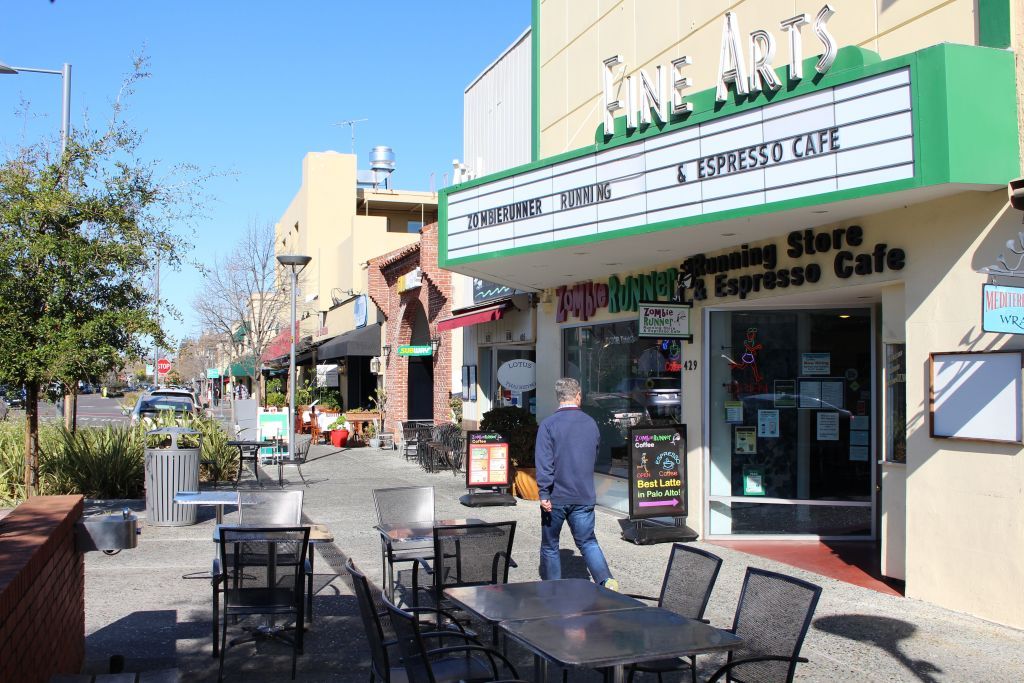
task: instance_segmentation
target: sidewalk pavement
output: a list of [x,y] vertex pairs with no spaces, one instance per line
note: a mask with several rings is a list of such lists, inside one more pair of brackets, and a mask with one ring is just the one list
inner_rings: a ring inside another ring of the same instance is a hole
[[[766,567],[820,584],[825,588],[802,652],[811,662],[797,667],[796,681],[1019,681],[1024,673],[1024,633],[912,599],[882,594],[720,546],[697,543],[725,559],[706,616],[715,626],[730,627],[746,566]],[[393,451],[313,446],[303,471],[310,486],[303,488],[294,470],[288,470],[290,488],[304,489],[304,515],[332,529],[336,542],[317,547],[314,622],[306,637],[305,654],[299,657],[297,681],[366,681],[369,676],[369,657],[350,583],[342,567],[350,556],[375,584],[381,585],[380,549],[371,494],[373,488],[433,484],[439,518],[479,517],[488,521],[517,520],[514,555],[519,567],[511,570],[510,581],[537,580],[540,542],[538,504],[521,500],[516,507],[465,508],[457,500],[465,492],[464,478],[445,473],[428,474]],[[217,661],[210,656],[211,596],[209,580],[182,580],[182,574],[209,569],[216,547],[212,544],[213,509],[200,507],[200,523],[190,527],[154,527],[143,524],[138,548],[113,556],[86,554],[86,672],[103,673],[112,654],[126,656],[128,672],[179,666],[188,681],[216,681]],[[620,540],[620,517],[599,511],[596,533],[623,592],[653,594],[659,591],[670,545],[637,546]],[[261,643],[228,649],[225,667],[229,681],[288,681],[291,648],[279,643]],[[563,533],[563,577],[586,577],[585,566],[566,529]],[[513,645],[509,647],[524,679],[532,676],[531,658]],[[713,671],[722,657],[699,657],[702,677]],[[571,672],[572,680],[599,681],[594,672]],[[90,506],[120,508],[121,501]],[[560,680],[560,671],[552,666],[551,680]],[[253,485],[251,473],[245,473],[242,484]],[[143,510],[143,501],[132,501],[132,508]]]

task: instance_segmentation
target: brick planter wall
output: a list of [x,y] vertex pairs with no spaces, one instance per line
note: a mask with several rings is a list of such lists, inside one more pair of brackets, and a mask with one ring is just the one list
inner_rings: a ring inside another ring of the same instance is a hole
[[55,673],[79,673],[84,659],[84,556],[75,550],[73,532],[75,523],[83,514],[83,498],[76,496],[40,496],[25,502],[0,521],[0,680],[24,683],[45,682]]

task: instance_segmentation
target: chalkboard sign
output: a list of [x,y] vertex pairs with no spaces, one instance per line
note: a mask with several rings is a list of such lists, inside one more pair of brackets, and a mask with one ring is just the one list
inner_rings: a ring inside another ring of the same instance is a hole
[[467,488],[508,486],[508,444],[501,434],[490,432],[470,431],[467,436],[467,456],[466,465]]
[[658,517],[678,517],[687,515],[686,478],[685,454],[686,450],[686,425],[632,427],[629,433],[629,514],[632,519]]

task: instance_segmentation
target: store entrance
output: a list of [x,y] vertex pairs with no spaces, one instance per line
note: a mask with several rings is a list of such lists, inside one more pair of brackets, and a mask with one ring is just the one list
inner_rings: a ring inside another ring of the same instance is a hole
[[827,538],[873,538],[874,478],[872,319],[870,309],[793,309],[789,310],[717,311],[710,312],[708,422],[710,439],[708,532],[714,536],[753,535],[811,535]]

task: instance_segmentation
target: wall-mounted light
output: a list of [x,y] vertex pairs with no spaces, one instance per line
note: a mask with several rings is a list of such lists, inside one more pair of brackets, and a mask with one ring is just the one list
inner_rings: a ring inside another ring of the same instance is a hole
[[431,339],[432,355],[436,355],[440,346],[441,342],[441,338],[438,336]]
[[392,345],[384,345],[382,350],[385,357],[389,357],[391,353],[392,349]]

